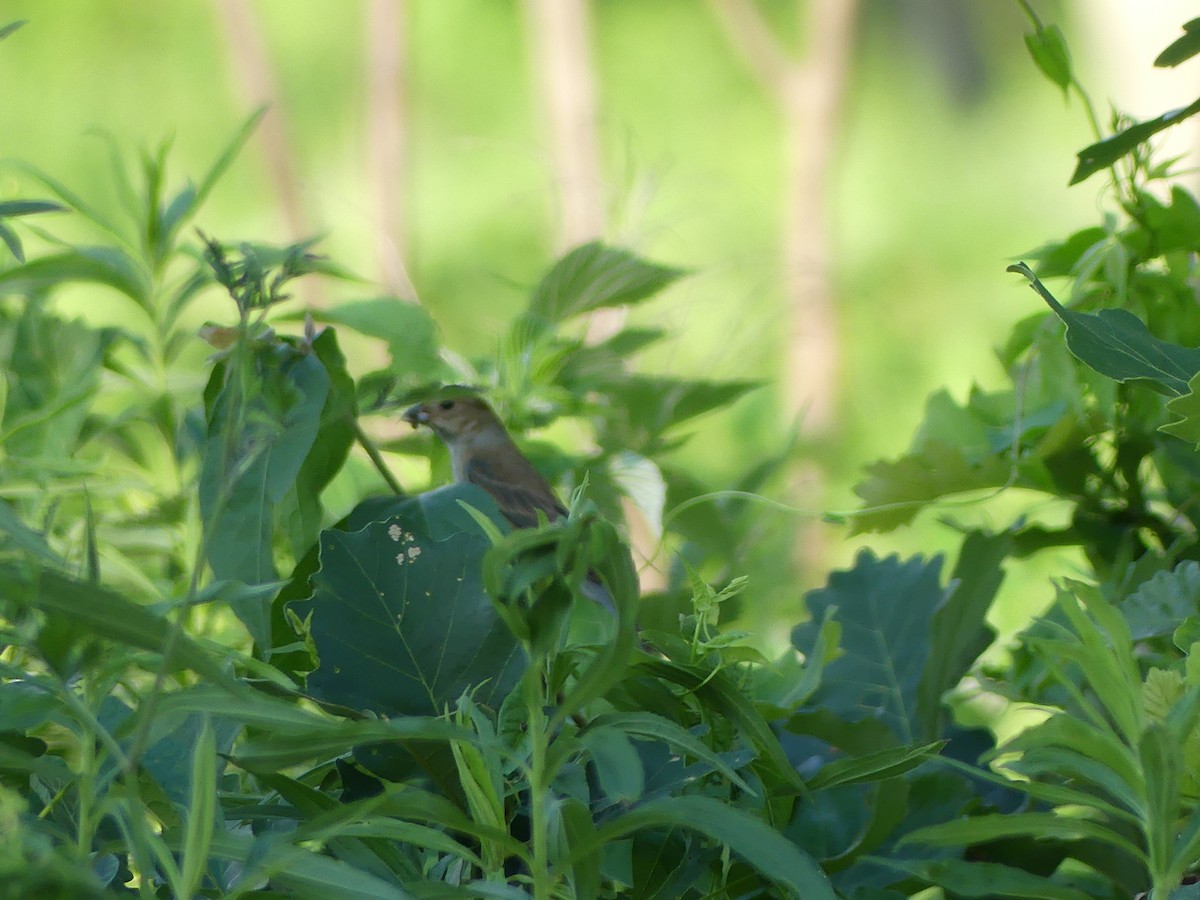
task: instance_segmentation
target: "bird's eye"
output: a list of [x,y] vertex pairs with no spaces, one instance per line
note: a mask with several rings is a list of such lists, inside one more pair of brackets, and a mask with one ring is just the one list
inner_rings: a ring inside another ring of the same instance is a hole
[[452,409],[455,405],[455,400],[448,399],[440,402],[439,407],[444,410],[448,410]]

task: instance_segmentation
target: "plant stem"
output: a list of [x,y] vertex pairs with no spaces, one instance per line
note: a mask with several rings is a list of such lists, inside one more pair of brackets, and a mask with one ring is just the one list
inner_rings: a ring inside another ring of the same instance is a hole
[[531,750],[529,780],[530,810],[531,822],[533,897],[537,900],[552,900],[552,878],[549,870],[547,790],[546,779],[546,766],[547,734],[539,666],[531,666],[526,675],[526,684],[524,689]]
[[356,438],[384,480],[397,496],[401,497],[405,496],[405,491],[388,468],[379,451],[372,440],[366,435],[356,419],[353,424]]

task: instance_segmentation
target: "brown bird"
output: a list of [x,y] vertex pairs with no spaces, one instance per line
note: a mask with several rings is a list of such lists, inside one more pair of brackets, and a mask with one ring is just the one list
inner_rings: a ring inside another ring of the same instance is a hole
[[[403,419],[415,427],[426,424],[440,437],[449,450],[453,475],[456,482],[474,484],[486,491],[494,499],[505,518],[517,529],[537,526],[539,512],[550,522],[565,517],[568,512],[545,479],[519,450],[497,416],[484,400],[464,387],[452,386],[443,389],[435,397],[412,406],[404,412]],[[615,608],[609,591],[591,574],[584,584],[584,595],[612,610]]]

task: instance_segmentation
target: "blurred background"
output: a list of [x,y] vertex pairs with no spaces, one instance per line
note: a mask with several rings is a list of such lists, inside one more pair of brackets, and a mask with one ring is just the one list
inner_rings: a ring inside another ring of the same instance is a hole
[[[111,187],[105,132],[126,148],[170,145],[174,179],[199,178],[254,108],[269,102],[271,112],[207,204],[199,224],[220,239],[283,243],[319,234],[318,250],[367,279],[368,285],[317,284],[303,301],[331,305],[343,296],[399,295],[427,307],[453,352],[488,354],[544,269],[566,248],[597,236],[693,274],[629,318],[666,326],[672,336],[641,363],[648,371],[767,382],[728,412],[701,420],[677,458],[707,483],[721,485],[783,446],[798,427],[798,467],[773,496],[806,514],[761,511],[795,536],[794,573],[779,592],[792,622],[802,593],[866,544],[880,552],[936,552],[956,545],[955,535],[930,520],[895,534],[854,537],[819,514],[857,506],[852,489],[865,463],[905,451],[929,393],[943,386],[960,399],[974,383],[995,387],[1004,377],[991,352],[1016,320],[1038,311],[1038,299],[1003,268],[1026,251],[1098,220],[1106,201],[1100,177],[1068,190],[1075,152],[1095,140],[1083,111],[1036,72],[1023,41],[1030,24],[1019,3],[990,0],[341,0],[214,0],[174,4],[110,0],[2,0],[0,21],[29,20],[0,47],[0,159],[23,159],[101,203]],[[1196,97],[1196,71],[1152,70],[1152,61],[1191,16],[1183,0],[1033,3],[1042,21],[1060,25],[1104,124],[1111,103],[1139,118],[1157,114]],[[55,299],[66,311],[100,321],[120,318],[120,306],[68,293]],[[31,195],[16,169],[0,168],[0,199]],[[207,319],[230,318],[216,295]]]

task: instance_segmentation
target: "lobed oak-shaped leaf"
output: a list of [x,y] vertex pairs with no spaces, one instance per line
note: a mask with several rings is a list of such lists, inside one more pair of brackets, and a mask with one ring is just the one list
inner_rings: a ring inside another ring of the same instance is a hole
[[810,700],[810,706],[827,710],[852,723],[873,718],[887,725],[899,743],[913,744],[924,731],[918,715],[919,689],[925,670],[930,663],[930,632],[935,612],[941,608],[954,588],[943,588],[939,582],[941,557],[928,560],[918,557],[903,561],[896,555],[881,560],[866,549],[859,554],[852,569],[832,573],[826,587],[807,594],[811,619],[793,630],[792,642],[802,652],[810,656],[827,608],[836,606],[835,619],[842,625],[841,656],[826,664],[821,685]]

